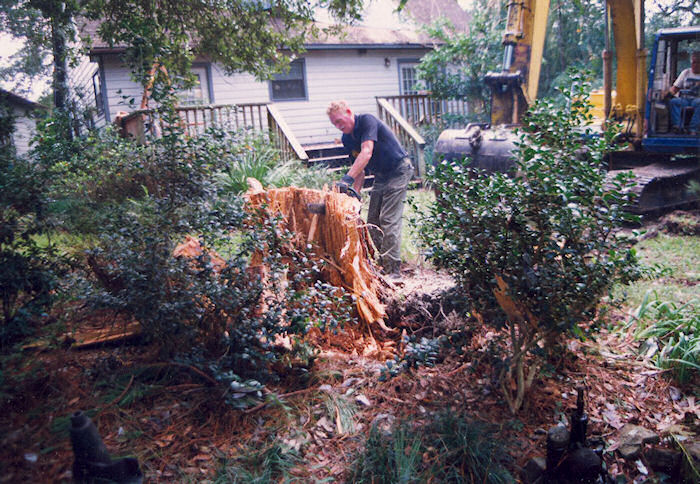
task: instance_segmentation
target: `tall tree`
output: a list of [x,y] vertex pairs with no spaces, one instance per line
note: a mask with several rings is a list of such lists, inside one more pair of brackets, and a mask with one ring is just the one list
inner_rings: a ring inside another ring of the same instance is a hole
[[700,24],[700,0],[655,0],[648,2],[648,7],[647,22],[645,33],[647,47],[652,46],[654,33],[661,28],[680,27],[695,25]]
[[444,20],[428,28],[428,33],[442,44],[424,56],[418,68],[420,77],[429,87],[435,97],[442,99],[460,99],[468,102],[474,119],[486,120],[488,116],[488,100],[490,96],[490,90],[483,81],[483,77],[488,71],[497,69],[502,56],[501,42],[505,2],[501,0],[495,2],[491,0],[476,0],[470,12],[472,18],[468,32],[457,31],[449,21]]
[[360,18],[363,0],[166,0],[0,0],[0,25],[4,31],[24,40],[25,45],[10,68],[0,72],[6,77],[21,73],[31,77],[45,74],[52,68],[55,78],[62,79],[67,55],[61,54],[66,45],[75,39],[74,18],[78,24],[86,20],[96,22],[98,35],[106,42],[126,48],[126,58],[138,80],[148,83],[148,74],[155,62],[166,67],[173,79],[187,78],[193,57],[202,53],[221,65],[228,73],[245,71],[264,79],[286,67],[291,57],[302,51],[307,36],[320,33],[312,24],[315,8],[324,6],[340,21],[349,22]]
[[555,87],[566,73],[569,67],[590,69],[595,77],[602,80],[602,61],[601,54],[605,46],[605,0],[552,0],[550,4],[550,11],[548,21],[548,30],[541,68],[539,91],[540,97],[557,95]]
[[60,110],[65,110],[67,106],[68,94],[67,63],[71,54],[68,44],[75,40],[73,17],[79,10],[78,0],[0,0],[0,26],[2,30],[24,41],[24,45],[13,58],[10,65],[0,70],[0,75],[3,80],[18,79],[20,88],[24,80],[26,90],[26,83],[37,77],[52,74],[53,79],[54,105]]

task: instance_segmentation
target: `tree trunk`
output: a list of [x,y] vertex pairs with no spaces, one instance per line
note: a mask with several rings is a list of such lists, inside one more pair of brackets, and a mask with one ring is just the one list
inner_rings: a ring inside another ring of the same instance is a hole
[[59,116],[65,117],[65,131],[63,134],[67,140],[72,140],[72,134],[71,125],[69,121],[70,114],[68,108],[69,93],[67,65],[67,55],[68,55],[65,29],[68,22],[59,13],[51,16],[53,63],[54,64],[53,79],[54,103],[55,108]]

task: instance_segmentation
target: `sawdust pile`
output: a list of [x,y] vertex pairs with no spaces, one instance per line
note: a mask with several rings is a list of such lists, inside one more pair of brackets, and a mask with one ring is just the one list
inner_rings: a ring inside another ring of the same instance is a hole
[[[335,286],[345,288],[355,296],[359,320],[367,324],[377,324],[385,330],[386,311],[383,302],[387,285],[373,261],[369,233],[359,214],[361,205],[358,200],[334,191],[289,187],[265,190],[257,180],[249,179],[249,188],[246,197],[250,208],[263,208],[272,214],[280,214],[287,229],[295,234],[294,243],[301,250],[311,243],[316,254],[327,262],[326,281]],[[309,209],[315,207],[314,213]]]

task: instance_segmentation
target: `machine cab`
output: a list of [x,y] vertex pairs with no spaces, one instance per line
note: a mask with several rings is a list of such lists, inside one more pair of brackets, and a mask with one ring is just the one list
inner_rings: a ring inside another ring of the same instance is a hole
[[[645,115],[646,132],[642,144],[646,151],[672,154],[691,153],[697,154],[700,149],[700,136],[691,134],[689,128],[689,123],[694,111],[692,106],[681,107],[679,129],[672,129],[671,96],[666,93],[683,70],[690,67],[692,51],[700,51],[700,26],[679,28],[663,29],[656,34],[650,61],[649,82]],[[700,86],[694,90],[683,90],[677,94],[681,97],[700,97]]]

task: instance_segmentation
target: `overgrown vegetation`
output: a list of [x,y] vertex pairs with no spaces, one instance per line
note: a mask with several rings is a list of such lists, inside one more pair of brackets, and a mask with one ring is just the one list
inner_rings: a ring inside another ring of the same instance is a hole
[[260,444],[259,448],[240,457],[224,461],[213,483],[222,484],[238,483],[243,484],[264,484],[272,482],[287,483],[300,481],[290,476],[290,472],[300,459],[296,451],[278,442]]
[[[47,197],[48,176],[43,166],[17,156],[12,146],[5,146],[0,154],[0,268],[0,296],[2,303],[0,318],[0,348],[4,349],[20,337],[31,333],[34,325],[50,307],[56,293],[61,267],[55,248],[50,242],[42,245],[37,243],[36,237],[47,232],[51,228],[46,216],[48,202]],[[15,126],[10,117],[2,122],[7,137],[11,136]]]
[[248,189],[248,178],[255,178],[267,187],[298,186],[320,189],[325,185],[331,186],[333,175],[326,167],[320,166],[306,167],[298,160],[280,161],[280,153],[270,142],[268,136],[260,134],[243,132],[236,138],[227,138],[229,146],[227,152],[231,158],[226,168],[215,175],[219,186],[225,193],[240,194]]
[[350,473],[349,482],[374,484],[434,482],[474,483],[478,482],[495,484],[516,482],[503,465],[509,458],[504,446],[494,437],[495,429],[482,423],[471,421],[450,412],[442,412],[434,417],[428,424],[414,428],[406,424],[394,427],[390,433],[384,433],[375,426],[371,429],[363,451],[357,458]]
[[[321,327],[338,325],[349,321],[349,299],[342,290],[318,282],[322,267],[314,265],[312,255],[292,250],[291,235],[280,228],[279,221],[263,212],[246,212],[241,199],[220,193],[213,183],[213,173],[237,164],[236,153],[231,157],[228,143],[215,134],[194,139],[167,135],[144,149],[135,149],[123,143],[138,170],[124,173],[127,184],[145,183],[138,199],[111,200],[117,210],[109,210],[111,221],[97,228],[97,245],[87,254],[96,285],[87,295],[95,307],[110,308],[140,322],[147,337],[157,344],[163,357],[187,357],[191,363],[212,372],[229,386],[240,385],[246,377],[264,381],[273,376],[268,369],[290,350],[277,346],[277,336],[303,335],[312,324]],[[175,255],[174,250],[190,233],[204,249],[199,255],[184,257]],[[122,151],[116,148],[107,158],[101,149],[99,161],[110,167]],[[81,161],[92,163],[88,152]],[[221,257],[206,248],[216,248]],[[269,159],[261,158],[259,162],[269,164]],[[127,191],[109,190],[117,195]]]
[[[333,328],[352,322],[352,301],[344,290],[321,282],[322,265],[316,264],[312,253],[293,248],[291,234],[282,229],[279,220],[264,210],[246,210],[238,188],[217,183],[217,173],[261,174],[262,181],[324,183],[328,173],[318,170],[310,172],[300,165],[281,165],[280,157],[262,135],[212,130],[199,137],[184,137],[173,109],[172,97],[162,99],[163,136],[143,146],[119,137],[110,129],[69,140],[55,136],[63,124],[50,119],[40,127],[40,142],[29,161],[3,154],[0,175],[2,194],[2,277],[3,307],[2,344],[28,333],[27,320],[45,310],[55,293],[54,249],[42,232],[55,236],[59,227],[81,242],[83,252],[72,250],[76,267],[82,268],[82,282],[74,285],[72,297],[93,309],[108,310],[124,319],[140,321],[145,339],[155,344],[161,359],[194,366],[222,383],[221,399],[238,409],[255,403],[264,382],[277,378],[277,372],[286,367],[310,365],[314,354],[300,339],[310,327]],[[175,248],[187,240],[195,252],[176,254]],[[291,343],[286,347],[278,341],[284,335]]]
[[503,392],[511,410],[517,412],[537,372],[537,361],[529,359],[543,341],[552,342],[562,333],[576,330],[577,324],[594,316],[597,303],[616,281],[627,282],[638,276],[635,253],[630,242],[616,235],[615,228],[631,217],[622,210],[629,203],[628,178],[620,174],[611,190],[604,187],[605,172],[602,160],[614,134],[611,129],[602,137],[594,137],[587,127],[590,121],[588,97],[589,86],[580,75],[574,75],[573,87],[560,89],[566,103],[557,105],[551,100],[539,100],[529,112],[520,133],[515,158],[517,173],[484,175],[469,167],[469,163],[440,163],[430,177],[438,190],[437,199],[421,222],[420,236],[434,264],[451,272],[476,311],[486,314],[485,320],[508,334],[508,349],[500,377]]
[[672,370],[673,377],[681,384],[690,382],[698,376],[700,368],[700,310],[698,306],[700,302],[696,299],[682,305],[660,299],[648,292],[627,325],[637,324],[634,334],[635,338],[643,342],[642,348],[645,356],[651,358],[659,368]]

